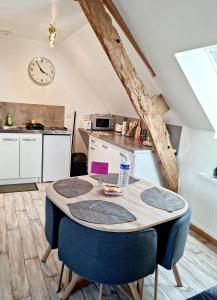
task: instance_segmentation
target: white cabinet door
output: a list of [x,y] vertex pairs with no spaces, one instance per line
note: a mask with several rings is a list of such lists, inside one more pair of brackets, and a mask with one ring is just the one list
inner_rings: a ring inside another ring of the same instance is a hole
[[39,178],[41,177],[42,165],[42,135],[40,134],[22,134],[20,137],[20,178]]
[[121,159],[120,152],[116,149],[111,146],[113,145],[104,144],[106,143],[101,143],[99,149],[100,147],[100,157],[103,162],[107,162],[109,165],[108,173],[115,173],[119,172],[120,163]]
[[6,134],[4,133],[0,135],[0,179],[15,179],[19,178],[19,135],[15,134]]

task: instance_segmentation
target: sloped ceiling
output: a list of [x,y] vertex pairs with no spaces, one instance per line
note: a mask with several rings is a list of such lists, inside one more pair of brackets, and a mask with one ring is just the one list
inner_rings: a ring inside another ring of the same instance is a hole
[[175,53],[186,50],[217,44],[217,20],[216,16],[217,8],[217,0],[166,0],[162,1],[158,0],[113,0],[144,53],[152,65],[156,73],[159,84],[167,100],[169,105],[181,118],[187,124],[192,127],[210,130],[212,127],[180,68],[174,56]]

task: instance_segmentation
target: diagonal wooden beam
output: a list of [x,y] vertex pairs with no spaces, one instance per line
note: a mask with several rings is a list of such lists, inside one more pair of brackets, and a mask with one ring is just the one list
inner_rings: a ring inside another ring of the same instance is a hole
[[[124,48],[119,35],[112,23],[112,19],[106,11],[102,0],[79,0],[80,5],[100,42],[124,87],[132,103],[144,126],[149,130],[160,167],[166,186],[170,189],[174,191],[178,190],[179,175],[177,163],[175,158],[166,127],[160,115],[157,110],[155,102],[148,94],[141,80],[138,78],[133,66]],[[144,164],[144,171],[146,167]]]
[[[142,60],[152,77],[156,77],[156,74],[151,65],[145,56],[142,51],[128,27],[112,0],[103,0],[104,5],[106,6],[110,13],[117,23],[135,50]],[[155,100],[157,107],[158,111],[160,110],[162,116],[167,110],[168,112],[169,108],[169,107],[165,99],[162,94],[161,95],[157,95],[155,96]]]
[[112,0],[103,0],[104,4],[107,8],[122,30],[125,34],[129,41],[132,45],[137,53],[143,61],[153,78],[154,77],[157,76],[156,75],[152,67],[147,59],[141,50],[135,39],[124,20],[120,14],[118,10],[114,4]]

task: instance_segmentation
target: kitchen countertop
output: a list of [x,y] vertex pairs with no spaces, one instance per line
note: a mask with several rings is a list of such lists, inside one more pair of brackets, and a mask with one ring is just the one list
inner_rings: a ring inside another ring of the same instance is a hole
[[[148,147],[143,145],[141,141],[137,141],[134,137],[128,137],[120,135],[113,131],[105,131],[107,132],[101,131],[97,131],[87,130],[83,128],[79,128],[80,133],[97,138],[101,140],[112,144],[116,146],[131,152],[139,151],[144,150],[152,151],[152,147]],[[108,133],[109,135],[104,136],[99,134],[102,133]]]
[[52,130],[48,128],[46,128],[43,130],[29,130],[25,128],[15,128],[11,127],[13,128],[3,129],[5,128],[0,128],[0,133],[17,133],[34,134],[48,134],[59,135],[57,134],[71,135],[71,132],[67,130],[68,131],[62,130]]

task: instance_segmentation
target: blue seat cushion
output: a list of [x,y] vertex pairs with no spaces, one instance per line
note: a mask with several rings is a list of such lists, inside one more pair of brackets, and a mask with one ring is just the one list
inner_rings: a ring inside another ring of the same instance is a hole
[[188,299],[189,300],[217,300],[217,286],[214,287],[209,289],[205,291],[203,291],[203,292]]

